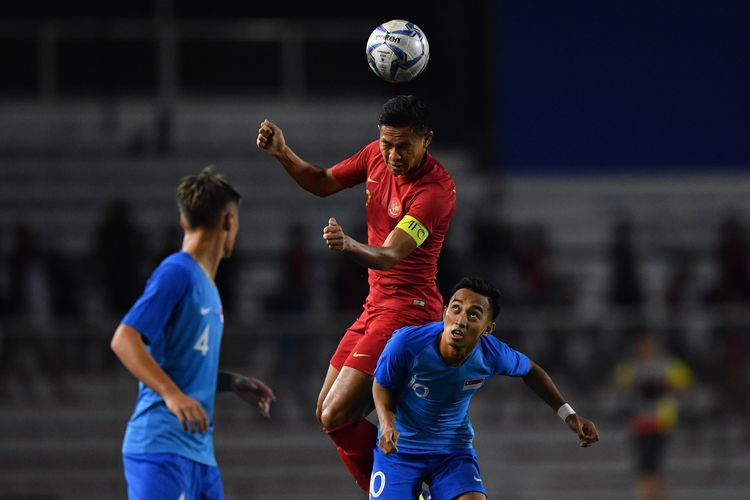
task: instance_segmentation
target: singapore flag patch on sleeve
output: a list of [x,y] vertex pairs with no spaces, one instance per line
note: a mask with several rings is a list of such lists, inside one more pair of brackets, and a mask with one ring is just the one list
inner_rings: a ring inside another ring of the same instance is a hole
[[478,378],[480,379],[466,380],[464,382],[463,389],[464,391],[469,390],[474,390],[478,389],[483,385],[484,379],[485,378]]

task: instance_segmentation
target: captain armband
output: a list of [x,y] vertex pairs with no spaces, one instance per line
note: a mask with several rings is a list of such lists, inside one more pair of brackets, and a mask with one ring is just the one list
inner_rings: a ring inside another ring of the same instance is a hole
[[429,232],[424,225],[415,218],[410,215],[407,215],[395,226],[411,236],[419,247],[426,240],[429,235]]

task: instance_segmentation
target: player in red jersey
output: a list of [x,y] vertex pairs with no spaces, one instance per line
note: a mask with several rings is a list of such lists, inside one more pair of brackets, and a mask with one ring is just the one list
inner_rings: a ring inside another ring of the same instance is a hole
[[365,183],[365,207],[368,229],[368,243],[361,243],[348,236],[333,217],[322,233],[329,248],[344,252],[369,269],[369,293],[362,313],[346,332],[333,356],[317,402],[316,416],[337,447],[340,457],[361,488],[368,492],[377,429],[365,418],[372,409],[372,376],[379,357],[392,333],[397,328],[440,320],[444,301],[436,286],[437,260],[455,208],[455,187],[451,174],[426,151],[433,137],[428,121],[428,108],[414,96],[398,96],[385,103],[378,121],[379,139],[367,145],[357,153],[328,169],[316,166],[298,157],[286,143],[281,128],[266,119],[261,123],[257,138],[257,146],[280,162],[290,176],[304,189],[318,196],[327,196],[349,187]]

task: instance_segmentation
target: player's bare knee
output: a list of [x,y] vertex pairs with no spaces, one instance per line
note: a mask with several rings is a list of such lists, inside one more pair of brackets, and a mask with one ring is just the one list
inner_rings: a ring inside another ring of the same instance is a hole
[[320,417],[320,423],[324,428],[329,430],[339,426],[345,423],[351,419],[344,408],[341,408],[335,405],[328,405],[324,404]]
[[321,426],[323,426],[323,422],[322,413],[323,413],[321,405],[317,405],[315,411],[316,420],[318,421]]
[[319,420],[324,429],[330,430],[338,425],[338,420],[335,413],[332,408],[324,406],[320,414],[320,418]]

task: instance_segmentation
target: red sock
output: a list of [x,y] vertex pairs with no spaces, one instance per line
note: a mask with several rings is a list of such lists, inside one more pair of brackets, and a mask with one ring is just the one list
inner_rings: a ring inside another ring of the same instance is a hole
[[363,417],[346,423],[332,429],[323,429],[337,446],[337,451],[342,461],[360,488],[369,494],[369,484],[373,463],[373,454],[377,438],[377,427]]

